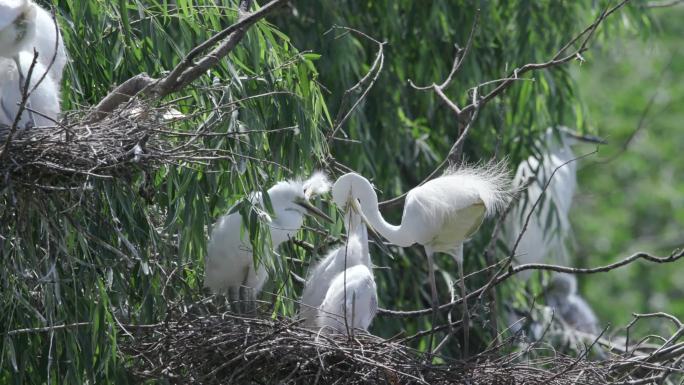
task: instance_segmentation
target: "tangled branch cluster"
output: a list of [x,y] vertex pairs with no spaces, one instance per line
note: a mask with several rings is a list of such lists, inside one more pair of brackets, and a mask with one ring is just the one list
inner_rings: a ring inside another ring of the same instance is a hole
[[183,133],[170,128],[173,122],[181,117],[163,109],[154,108],[141,102],[118,111],[99,121],[91,124],[81,121],[56,126],[16,131],[9,142],[2,146],[3,158],[0,164],[0,173],[6,182],[10,180],[17,185],[62,188],[82,186],[88,178],[109,178],[130,174],[132,169],[144,169],[166,163],[174,163],[182,160],[205,159],[214,153],[197,140],[200,133]]
[[[464,362],[440,356],[442,363],[436,364],[425,355],[393,341],[366,334],[357,334],[351,339],[339,336],[324,335],[299,327],[298,322],[285,318],[274,319],[238,316],[227,312],[219,315],[199,316],[186,313],[164,323],[140,328],[141,333],[134,339],[124,339],[124,351],[133,357],[131,372],[140,379],[165,379],[173,383],[219,384],[225,383],[312,384],[520,384],[524,383],[563,384],[638,384],[647,379],[664,381],[672,372],[671,360],[680,361],[684,355],[668,356],[665,362],[657,359],[666,355],[625,353],[615,354],[602,361],[590,360],[588,356],[593,344],[577,357],[570,357],[532,343],[523,350],[512,349],[516,340],[511,339]],[[673,344],[669,343],[656,351],[664,349],[671,353]]]

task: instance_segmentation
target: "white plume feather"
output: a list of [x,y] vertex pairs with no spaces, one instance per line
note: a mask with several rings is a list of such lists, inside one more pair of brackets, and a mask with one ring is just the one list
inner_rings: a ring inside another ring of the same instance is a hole
[[309,200],[312,196],[324,194],[331,190],[331,183],[326,173],[322,171],[315,171],[308,179],[304,181],[303,185],[305,198]]
[[498,162],[494,161],[471,165],[465,163],[456,168],[448,168],[443,176],[450,177],[457,177],[461,185],[465,185],[473,187],[479,194],[486,208],[486,215],[489,217],[503,210],[516,191],[512,186],[510,174],[507,165],[507,160],[505,159]]

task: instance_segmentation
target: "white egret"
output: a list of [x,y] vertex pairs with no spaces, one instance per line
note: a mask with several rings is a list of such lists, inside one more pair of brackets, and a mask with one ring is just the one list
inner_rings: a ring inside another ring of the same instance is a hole
[[[47,70],[45,66],[37,62],[33,69],[29,85],[29,91],[37,84],[37,88],[32,92],[27,102],[26,108],[22,113],[19,123],[19,127],[40,126],[54,126],[60,112],[59,88],[50,76],[43,76]],[[0,123],[10,127],[19,111],[19,106],[23,96],[23,76],[27,75],[33,61],[33,54],[27,51],[20,51],[16,60],[0,58]]]
[[0,57],[11,58],[15,56],[19,51],[28,47],[35,35],[36,24],[35,22],[37,7],[30,0],[0,0]]
[[[580,135],[564,127],[558,129],[548,128],[544,135],[543,142],[539,144],[542,149],[541,159],[531,156],[519,165],[513,183],[518,188],[523,188],[531,177],[535,179],[526,189],[526,198],[517,202],[506,219],[504,239],[511,248],[522,231],[528,216],[530,217],[527,227],[520,239],[516,252],[515,260],[520,264],[535,263],[547,263],[566,266],[570,263],[567,245],[572,233],[569,217],[573,198],[577,185],[576,177],[577,167],[571,146],[581,142],[596,143],[606,143],[602,139],[589,135]],[[547,300],[548,304],[570,325],[579,324],[571,320],[576,317],[572,313],[579,312],[586,314],[580,324],[596,324],[596,318],[588,305],[577,293],[577,283],[574,275],[562,274],[554,274]],[[535,213],[530,214],[536,200],[540,200]],[[521,273],[521,278],[530,278],[531,271]],[[544,192],[544,187],[548,182],[548,186]]]
[[[235,206],[229,212],[218,220],[213,229],[208,245],[208,253],[205,260],[205,286],[218,293],[227,293],[232,301],[239,295],[241,300],[254,300],[257,294],[262,288],[268,276],[264,261],[255,267],[248,231],[244,230],[245,225],[241,214],[234,210]],[[274,250],[281,244],[288,240],[302,227],[304,214],[313,214],[331,220],[325,214],[310,203],[309,199],[313,196],[327,192],[331,185],[324,173],[316,172],[307,181],[291,180],[279,182],[268,190],[268,195],[272,204],[274,218],[264,212],[264,201],[260,192],[253,193],[248,199],[267,221],[270,232],[271,246]]]
[[[320,307],[328,293],[334,279],[341,273],[352,266],[363,265],[372,270],[368,246],[368,237],[366,225],[362,223],[360,215],[356,211],[355,207],[346,203],[346,198],[333,195],[333,200],[338,206],[346,210],[344,224],[348,235],[346,243],[332,250],[319,262],[311,270],[307,278],[302,294],[300,309],[300,317],[303,321],[303,326],[310,327],[318,326],[317,316]],[[365,308],[364,312],[369,311]],[[356,270],[359,274],[361,271]]]
[[12,124],[17,116],[22,98],[25,77],[29,75],[35,53],[39,55],[31,73],[29,91],[35,87],[26,103],[26,108],[19,120],[19,126],[23,128],[34,126],[53,126],[60,112],[60,89],[59,85],[66,60],[66,52],[59,28],[49,12],[29,0],[0,0],[0,124],[8,126]]
[[[353,173],[345,174],[336,181],[333,187],[333,195],[350,195],[359,201],[363,213],[370,226],[391,243],[406,248],[416,243],[423,245],[427,256],[432,299],[433,315],[437,314],[438,300],[434,270],[433,253],[443,252],[452,256],[458,264],[462,294],[465,298],[465,286],[463,274],[463,243],[471,237],[479,228],[485,217],[492,215],[502,208],[511,195],[509,178],[503,163],[479,167],[464,166],[458,169],[448,171],[443,175],[409,191],[406,197],[401,225],[397,226],[387,223],[379,211],[377,195],[369,181],[360,175]],[[464,298],[464,344],[467,350],[468,341],[467,304]]]
[[555,310],[557,316],[573,329],[594,335],[598,334],[598,320],[595,314],[589,305],[577,292],[577,286],[575,277],[568,274],[557,274],[553,278],[546,293],[546,300],[548,305]]
[[[570,209],[577,184],[576,180],[577,166],[571,146],[579,141],[601,143],[601,139],[587,135],[578,135],[565,128],[561,128],[557,131],[549,127],[544,136],[544,142],[539,145],[543,148],[541,159],[531,156],[519,165],[512,183],[518,188],[523,188],[531,177],[535,179],[526,189],[526,199],[521,199],[512,209],[506,220],[505,226],[508,245],[512,247],[523,228],[526,220],[534,204],[542,196],[544,186],[549,183],[544,196],[531,216],[525,232],[522,236],[516,250],[516,261],[521,264],[528,263],[550,263],[567,265],[568,259],[566,243],[571,233],[569,218]],[[530,273],[525,273],[522,277],[529,277]]]
[[22,51],[33,53],[34,49],[38,54],[38,61],[46,68],[50,68],[49,73],[57,84],[61,83],[62,74],[67,58],[67,54],[59,28],[51,13],[36,4],[31,0],[0,0],[0,57],[12,58]]
[[316,325],[325,331],[330,330],[343,334],[351,334],[351,330],[360,329],[366,332],[377,312],[377,289],[371,269],[362,263],[348,268],[339,274],[332,280],[321,305],[316,320]]

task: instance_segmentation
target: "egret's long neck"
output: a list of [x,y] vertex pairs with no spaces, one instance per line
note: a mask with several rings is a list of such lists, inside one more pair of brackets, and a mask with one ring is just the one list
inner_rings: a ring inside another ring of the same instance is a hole
[[373,228],[390,242],[398,246],[403,247],[411,246],[415,242],[411,234],[407,234],[406,229],[402,226],[393,225],[385,221],[379,210],[377,196],[372,187],[366,180],[365,183],[357,183],[352,186],[352,195],[359,200],[364,214]]
[[344,221],[348,236],[351,237],[357,237],[361,244],[361,262],[371,270],[371,264],[368,242],[368,234],[366,225],[362,221],[360,216],[353,210],[348,210],[345,216]]

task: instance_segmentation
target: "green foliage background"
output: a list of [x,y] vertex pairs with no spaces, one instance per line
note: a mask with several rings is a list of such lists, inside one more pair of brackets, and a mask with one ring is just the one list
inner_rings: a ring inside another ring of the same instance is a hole
[[[132,383],[124,368],[130,360],[119,352],[120,324],[149,324],[161,321],[171,312],[208,296],[202,285],[207,231],[217,217],[250,191],[264,190],[283,178],[308,175],[316,167],[340,174],[332,159],[373,179],[383,200],[406,192],[434,169],[458,135],[452,113],[431,94],[410,89],[408,78],[420,85],[441,81],[450,70],[456,43],[463,47],[479,6],[480,22],[471,53],[446,94],[465,105],[469,87],[506,76],[517,65],[548,60],[565,42],[591,22],[610,1],[541,2],[537,1],[366,1],[352,2],[300,0],[268,21],[257,23],[227,59],[183,93],[177,107],[192,117],[175,128],[190,131],[206,120],[228,135],[206,139],[204,145],[223,150],[224,159],[164,168],[149,176],[155,195],[148,201],[138,193],[147,176],[137,170],[129,181],[91,180],[85,190],[37,195],[12,184],[0,187],[0,248],[2,255],[0,306],[0,383]],[[630,134],[646,101],[658,87],[643,87],[645,79],[657,79],[668,54],[682,54],[676,43],[682,27],[672,13],[652,13],[633,5],[608,20],[599,36],[600,46],[584,65],[577,63],[533,74],[534,81],[521,81],[484,108],[465,145],[465,159],[471,162],[507,158],[512,166],[531,154],[540,154],[534,140],[550,125],[563,124],[606,135],[617,144]],[[588,160],[580,178],[581,191],[574,217],[579,264],[590,266],[617,259],[636,249],[664,253],[682,239],[682,166],[672,162],[677,153],[677,100],[681,100],[681,63],[674,58],[661,84],[669,99],[656,101],[653,118],[625,154],[605,166],[592,166]],[[173,66],[189,49],[235,20],[235,1],[138,1],[54,0],[71,60],[63,87],[64,110],[94,105],[115,85],[142,71],[157,77]],[[620,324],[634,311],[656,310],[661,299],[682,294],[674,268],[640,265],[611,275],[612,280],[585,278],[581,284],[603,320]],[[394,251],[392,257],[372,249],[381,307],[407,310],[429,307],[425,265],[421,247]],[[342,102],[342,94],[368,71],[378,47],[360,36],[333,29],[334,25],[353,27],[387,43],[385,65],[376,84],[338,136],[348,140],[325,141]],[[301,289],[286,272],[292,270],[304,276],[307,265],[324,247],[312,253],[289,244],[271,269],[280,284],[269,285],[274,314],[292,315],[297,307],[285,298],[296,298]],[[406,320],[378,317],[371,331],[386,338],[402,332],[408,335],[429,327],[429,317]],[[466,248],[467,272],[486,265],[483,253],[494,225],[491,221]],[[484,302],[478,306],[475,349],[489,342],[497,319]],[[325,232],[302,231],[299,238],[321,247],[342,232],[340,220]],[[458,273],[449,257],[438,256],[441,302],[448,301],[446,282]],[[43,333],[7,333],[15,330],[90,321],[90,326]],[[500,288],[499,300],[521,292],[521,284],[512,283]],[[261,234],[254,241],[260,256],[270,253]],[[656,40],[662,47],[647,56],[642,52]],[[389,218],[398,223],[400,208],[385,211]],[[470,288],[480,286],[486,276],[467,281]],[[416,340],[414,347],[426,350],[427,340]],[[230,134],[241,130],[249,134],[245,139]],[[458,355],[456,344],[444,353]],[[506,255],[504,246],[491,258]],[[666,306],[682,316],[682,308]],[[633,287],[636,274],[643,286]],[[658,184],[657,195],[647,181]]]
[[[674,248],[684,246],[684,163],[680,160],[684,141],[682,126],[684,119],[684,52],[682,45],[684,7],[678,7],[652,10],[653,28],[645,31],[640,30],[605,41],[584,66],[575,69],[578,94],[587,107],[587,124],[609,139],[611,145],[601,150],[599,158],[585,162],[579,176],[580,192],[575,200],[576,209],[572,219],[576,235],[577,265],[590,266],[607,263],[641,250],[658,255],[668,255]],[[682,264],[657,266],[644,264],[636,264],[614,272],[608,277],[587,277],[581,281],[582,291],[594,306],[601,320],[616,326],[624,326],[635,312],[645,313],[663,310],[684,318],[684,284],[679,277],[683,270]],[[655,322],[643,324],[644,331],[654,332],[662,327]],[[642,120],[641,127],[623,153],[623,145],[638,128]],[[609,163],[601,162],[613,158]]]

